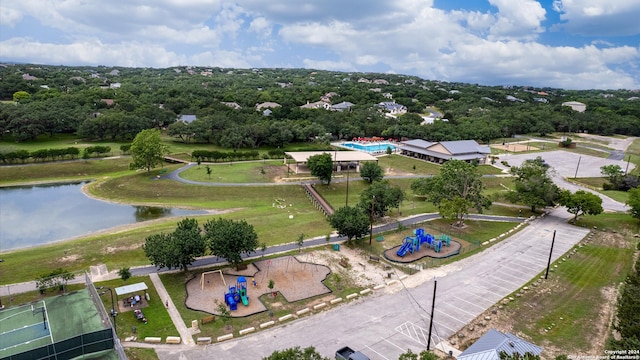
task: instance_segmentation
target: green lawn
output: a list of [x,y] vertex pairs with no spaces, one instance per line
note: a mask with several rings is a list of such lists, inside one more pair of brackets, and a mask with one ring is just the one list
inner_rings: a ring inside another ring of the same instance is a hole
[[[202,164],[183,171],[180,175],[184,179],[202,182],[242,183],[260,183],[273,182],[276,177],[286,177],[287,168],[280,159],[261,162],[237,162],[229,164]],[[207,165],[212,173],[207,174]]]
[[399,173],[403,173],[417,175],[432,175],[440,173],[440,165],[422,160],[412,158],[395,154],[392,155],[384,156],[377,158],[379,159],[378,163],[386,173],[390,173],[394,172]]
[[[38,182],[71,181],[87,180],[100,177],[109,176],[116,176],[133,173],[129,168],[130,159],[129,157],[114,159],[102,159],[84,160],[65,162],[55,162],[35,164],[16,165],[9,167],[0,167],[0,186]],[[169,165],[167,169],[177,168],[177,165]]]

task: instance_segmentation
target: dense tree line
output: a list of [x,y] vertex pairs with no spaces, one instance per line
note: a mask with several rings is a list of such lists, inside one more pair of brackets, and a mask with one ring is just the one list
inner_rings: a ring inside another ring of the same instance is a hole
[[[81,149],[74,147],[69,147],[65,148],[38,149],[31,152],[24,150],[11,151],[6,153],[0,153],[0,162],[7,164],[12,164],[18,162],[25,163],[31,160],[35,162],[54,161],[74,159],[78,158],[81,152]],[[102,156],[111,152],[111,148],[108,146],[92,146],[84,148],[84,153],[87,157],[91,157],[95,155]]]
[[[433,141],[472,139],[481,141],[527,133],[543,135],[556,131],[567,132],[583,131],[605,135],[640,135],[640,101],[632,91],[570,91],[559,89],[508,88],[426,80],[411,76],[388,74],[364,74],[298,69],[234,69],[177,67],[169,69],[8,65],[0,68],[0,98],[7,101],[0,104],[0,138],[24,141],[58,133],[75,133],[86,139],[131,140],[140,130],[152,128],[164,129],[179,141],[212,144],[234,149],[265,146],[282,147],[289,143],[370,136],[401,138],[421,138]],[[345,101],[355,104],[350,111],[339,112],[320,109],[300,109],[301,105],[318,100],[327,93],[337,93],[330,99],[333,104]],[[394,101],[407,107],[409,114],[397,117],[383,116],[376,104],[385,101]],[[421,116],[427,107],[438,109],[447,120],[425,125]],[[263,102],[275,102],[280,105],[267,117],[254,106]],[[579,101],[587,104],[587,110],[581,113],[561,104],[566,101]],[[198,118],[191,123],[176,122],[178,115],[194,114]],[[223,104],[235,102],[239,109]],[[364,79],[381,83],[359,81]]]

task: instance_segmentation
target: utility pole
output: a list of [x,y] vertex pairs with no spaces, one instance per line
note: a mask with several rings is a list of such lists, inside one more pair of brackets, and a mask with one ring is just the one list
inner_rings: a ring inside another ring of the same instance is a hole
[[626,176],[628,172],[629,164],[631,156],[630,154],[628,157],[627,165],[625,171],[625,176]]
[[549,256],[548,263],[545,275],[545,281],[548,277],[548,275],[551,261],[553,249],[554,243],[555,242],[556,230],[554,230],[553,235],[551,247]]
[[574,177],[575,180],[577,177],[577,175],[581,159],[581,156],[580,156],[578,161]]
[[433,323],[435,307],[436,290],[437,286],[437,280],[434,280],[434,287],[432,303],[431,315],[430,319],[429,330],[427,347],[427,351],[431,350],[430,349],[431,338]]

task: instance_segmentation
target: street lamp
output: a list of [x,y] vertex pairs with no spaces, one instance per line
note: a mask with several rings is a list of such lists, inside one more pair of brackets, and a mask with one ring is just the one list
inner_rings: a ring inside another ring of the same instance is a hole
[[[114,330],[117,334],[117,330],[116,319],[117,313],[115,312],[114,303],[114,298],[112,289],[108,287],[101,286],[97,288],[101,290],[105,289],[109,291],[111,296],[111,302],[112,306],[111,308],[110,315],[111,315],[114,328]],[[105,293],[105,292],[101,292],[100,295],[106,294]]]
[[370,221],[370,235],[369,244],[371,247],[372,243],[373,223],[374,205],[375,199],[375,195],[373,195],[372,198],[371,206]]

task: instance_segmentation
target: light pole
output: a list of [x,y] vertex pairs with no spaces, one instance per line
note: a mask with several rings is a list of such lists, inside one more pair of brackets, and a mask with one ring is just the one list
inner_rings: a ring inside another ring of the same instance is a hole
[[[111,315],[114,328],[114,333],[115,331],[117,335],[116,315],[118,314],[115,312],[114,303],[114,298],[112,289],[108,287],[101,286],[97,289],[103,290],[104,289],[109,291],[111,296],[111,302],[112,306],[111,308],[110,315]],[[105,292],[103,292],[99,295],[105,294]]]
[[349,206],[348,205],[349,189],[349,176],[350,172],[349,165],[348,166],[347,171],[347,175],[346,192],[346,198],[345,207]]
[[370,235],[369,244],[371,247],[372,243],[372,239],[373,223],[374,205],[375,199],[375,195],[373,195],[372,198],[371,206],[370,221]]
[[548,262],[546,271],[545,276],[545,281],[548,277],[548,276],[550,265],[551,262],[553,249],[556,235],[556,230],[554,230],[553,235],[550,252]]

